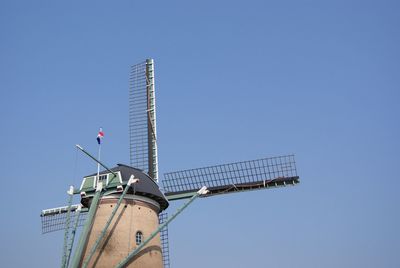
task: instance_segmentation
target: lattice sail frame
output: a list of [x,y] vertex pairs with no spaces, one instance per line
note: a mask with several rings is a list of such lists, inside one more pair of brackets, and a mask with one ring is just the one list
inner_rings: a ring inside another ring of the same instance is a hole
[[[161,241],[162,251],[163,267],[166,268],[170,268],[169,246],[168,229],[168,225],[161,230],[160,235],[160,239]],[[168,220],[168,214],[165,212],[163,212],[159,214],[159,224],[161,224]]]
[[155,83],[154,74],[154,62],[151,58],[141,63],[132,66],[130,76],[129,103],[129,120],[130,142],[130,162],[131,166],[141,169],[157,182],[158,180],[158,163],[157,146],[156,123]]
[[294,155],[288,155],[286,156],[280,156],[227,164],[212,166],[181,171],[166,173],[162,181],[163,189],[166,196],[169,200],[185,198],[194,192],[198,190],[203,186],[207,186],[209,192],[208,196],[233,192],[260,189],[279,186],[294,185],[300,182],[297,173]]
[[[68,207],[67,206],[58,208],[55,209],[43,210],[41,214],[42,230],[42,234],[58,231],[65,230],[66,226],[67,211]],[[160,238],[161,242],[162,252],[163,268],[170,268],[169,242],[168,229],[168,224],[160,232]],[[77,227],[82,227],[85,222],[88,211],[89,210],[85,209],[80,212]],[[77,215],[77,205],[71,206],[70,222],[75,222]],[[159,214],[159,224],[164,223],[168,219],[168,215],[165,211]],[[70,224],[69,228],[70,230],[73,228],[73,224]]]
[[[61,207],[53,209],[43,210],[40,216],[41,216],[42,230],[42,234],[63,230],[66,228],[68,206],[63,206],[65,207]],[[85,222],[88,209],[85,208],[81,210],[79,217],[77,227],[82,227]],[[71,223],[75,222],[76,218],[78,214],[77,209],[78,205],[74,205],[71,207],[70,220]],[[69,224],[69,229],[73,229],[73,224]]]

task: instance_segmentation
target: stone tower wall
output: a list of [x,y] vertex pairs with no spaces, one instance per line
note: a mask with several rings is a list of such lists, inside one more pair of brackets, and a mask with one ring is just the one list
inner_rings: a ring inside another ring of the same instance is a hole
[[[143,233],[143,242],[152,232],[156,230],[159,224],[158,217],[159,207],[157,203],[150,199],[142,197],[130,195],[126,195],[111,223],[103,240],[89,263],[88,267],[105,268],[115,267],[120,262],[133,250],[137,247],[136,242],[136,234],[138,230]],[[163,268],[162,257],[162,252],[159,234],[149,242],[138,254],[127,267],[132,268]],[[101,199],[99,205],[85,251],[83,259],[85,259],[88,253],[103,229],[112,212],[118,200],[118,195],[113,196],[106,196]]]

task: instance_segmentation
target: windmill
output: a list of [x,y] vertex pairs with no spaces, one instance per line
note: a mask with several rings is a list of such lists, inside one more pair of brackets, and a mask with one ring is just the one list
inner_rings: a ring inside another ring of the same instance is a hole
[[[115,167],[109,168],[77,144],[77,148],[104,168],[104,171],[85,176],[80,186],[76,188],[71,186],[68,192],[69,199],[66,206],[43,210],[41,214],[42,224],[42,234],[64,229],[64,243],[61,267],[116,267],[153,268],[170,267],[168,236],[168,224],[173,220],[198,197],[208,197],[224,194],[281,187],[299,184],[294,155],[280,156],[171,172],[164,174],[163,178],[159,179],[158,171],[156,111],[154,79],[154,61],[149,59],[131,67],[129,98],[130,166],[119,164]],[[189,199],[170,218],[165,212],[171,201]],[[78,243],[74,246],[75,236],[78,227],[83,227]],[[73,195],[79,195],[81,199],[80,204],[72,204]]]

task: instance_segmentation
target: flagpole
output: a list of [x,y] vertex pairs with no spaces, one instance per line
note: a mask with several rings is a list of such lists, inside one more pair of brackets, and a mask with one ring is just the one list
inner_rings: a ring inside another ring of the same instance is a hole
[[97,166],[97,175],[96,186],[98,185],[99,181],[100,166],[101,150],[101,140],[104,135],[103,132],[102,128],[100,126],[99,132],[97,136],[98,146],[99,144],[98,151],[98,161],[99,159]]
[[[100,164],[98,162],[97,164],[97,176],[96,185],[98,185],[99,179],[100,168]],[[98,149],[98,159],[100,162],[101,158],[100,160],[101,154],[101,144],[100,142]]]

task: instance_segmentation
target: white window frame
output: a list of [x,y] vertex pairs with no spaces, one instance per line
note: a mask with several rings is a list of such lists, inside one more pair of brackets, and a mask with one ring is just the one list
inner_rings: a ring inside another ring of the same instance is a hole
[[[135,242],[138,247],[141,243],[143,243],[144,237],[143,232],[139,230],[135,233]],[[140,238],[140,243],[138,243],[138,241]]]

